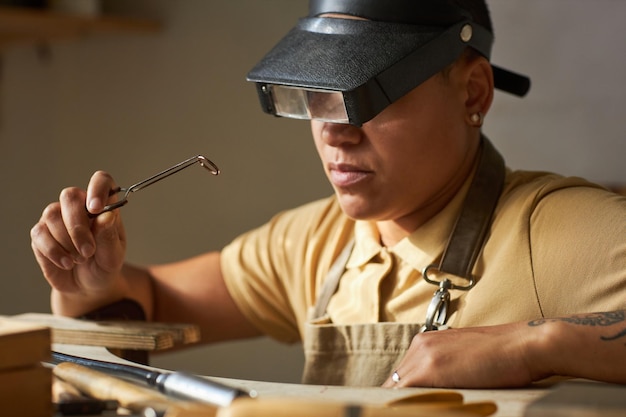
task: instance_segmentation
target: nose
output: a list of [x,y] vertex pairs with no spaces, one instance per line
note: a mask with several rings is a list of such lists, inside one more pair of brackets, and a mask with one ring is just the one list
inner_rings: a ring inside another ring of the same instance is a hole
[[329,146],[337,147],[355,145],[361,142],[363,133],[359,127],[347,124],[324,122],[321,128],[321,140]]

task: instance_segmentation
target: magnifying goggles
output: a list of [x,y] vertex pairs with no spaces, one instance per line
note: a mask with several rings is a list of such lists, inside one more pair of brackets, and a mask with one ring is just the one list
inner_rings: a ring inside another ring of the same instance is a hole
[[[493,33],[472,21],[465,10],[454,7],[443,7],[440,0],[310,0],[310,17],[300,19],[297,24],[247,75],[247,80],[255,83],[262,108],[267,113],[277,116],[299,119],[312,119],[360,126],[373,118],[389,105],[458,59],[468,46],[489,59],[493,40]],[[526,77],[492,65],[495,87],[519,96],[524,96],[530,88],[530,80]],[[370,20],[330,17],[316,17],[327,13],[348,14]],[[439,18],[427,19],[423,17],[432,15],[453,19],[453,23],[441,24]],[[413,22],[406,16],[418,16],[422,23]]]

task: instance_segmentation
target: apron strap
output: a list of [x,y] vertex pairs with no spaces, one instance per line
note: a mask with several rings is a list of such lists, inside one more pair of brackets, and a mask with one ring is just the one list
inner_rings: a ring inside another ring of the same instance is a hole
[[504,184],[505,174],[505,165],[502,157],[487,138],[482,136],[482,151],[476,174],[473,179],[462,207],[461,211],[443,254],[438,270],[453,275],[469,279],[473,287],[473,280],[471,273],[475,262],[482,248],[494,212]]
[[329,271],[319,296],[316,301],[312,315],[312,319],[317,319],[321,317],[325,314],[331,298],[337,290],[340,278],[342,276],[352,251],[355,243],[354,239],[351,239],[333,263]]

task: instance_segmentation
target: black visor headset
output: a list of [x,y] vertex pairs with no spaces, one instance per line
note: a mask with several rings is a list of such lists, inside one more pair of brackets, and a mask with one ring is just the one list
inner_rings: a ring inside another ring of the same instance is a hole
[[[456,61],[469,46],[489,60],[493,41],[493,33],[473,21],[468,11],[441,0],[310,0],[308,17],[300,19],[297,24],[247,75],[247,80],[255,83],[264,112],[278,116],[301,119],[312,119],[360,126],[373,118],[388,106],[431,77]],[[492,65],[495,88],[522,97],[530,88],[529,78]],[[329,14],[346,15],[353,18],[321,17]]]

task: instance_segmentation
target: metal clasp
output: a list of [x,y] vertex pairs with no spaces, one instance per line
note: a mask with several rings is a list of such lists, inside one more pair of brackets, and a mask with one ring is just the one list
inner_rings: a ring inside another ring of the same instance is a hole
[[429,271],[438,268],[436,265],[432,264],[423,269],[422,273],[424,280],[430,284],[435,285],[439,287],[433,296],[427,310],[425,324],[420,328],[420,333],[428,331],[441,330],[447,328],[446,324],[448,316],[448,309],[450,301],[450,289],[467,291],[471,289],[475,284],[473,277],[469,277],[469,284],[464,286],[455,284],[450,280],[446,278],[441,281],[431,279],[428,275]]
[[445,279],[439,283],[439,289],[434,294],[428,307],[426,317],[425,323],[420,330],[420,333],[428,331],[437,330],[446,324],[450,297],[449,289],[452,287],[452,281]]
[[[443,282],[438,281],[430,278],[428,273],[432,270],[439,270],[437,265],[432,264],[423,269],[422,273],[424,280],[431,284],[438,286]],[[474,277],[469,276],[471,277],[467,278],[470,284],[463,286],[455,284],[450,281],[449,288],[450,289],[467,291],[474,287],[475,283]],[[448,279],[444,279],[444,281],[448,281]]]

